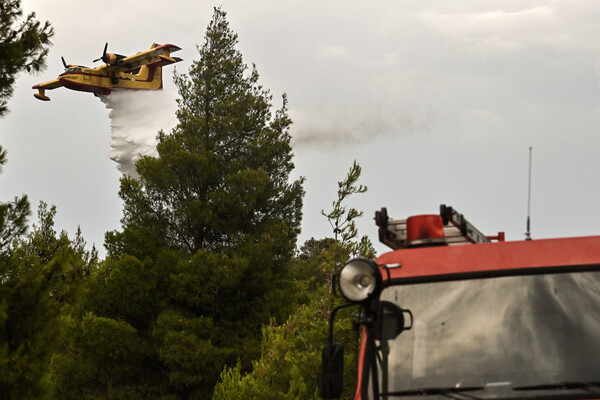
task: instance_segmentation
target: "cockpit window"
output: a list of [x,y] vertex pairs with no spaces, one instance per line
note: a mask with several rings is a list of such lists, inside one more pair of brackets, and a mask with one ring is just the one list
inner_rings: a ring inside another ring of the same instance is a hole
[[62,73],[58,76],[62,76],[74,73],[78,73],[82,72],[82,68],[80,67],[69,67]]

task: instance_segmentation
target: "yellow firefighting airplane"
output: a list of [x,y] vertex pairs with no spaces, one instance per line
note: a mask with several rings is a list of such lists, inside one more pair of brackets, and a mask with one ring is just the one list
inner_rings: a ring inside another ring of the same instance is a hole
[[90,68],[77,65],[67,65],[65,61],[61,56],[65,70],[57,79],[47,82],[35,85],[31,88],[39,90],[34,95],[38,100],[49,101],[49,97],[45,95],[45,90],[50,90],[63,86],[69,89],[93,93],[97,95],[108,95],[115,89],[154,90],[162,89],[162,67],[183,60],[177,57],[171,57],[171,53],[181,49],[177,46],[170,44],[161,45],[153,44],[149,50],[127,57],[119,54],[107,53],[108,43],[104,47],[103,56],[93,61],[96,62],[102,60],[106,64],[95,68]]

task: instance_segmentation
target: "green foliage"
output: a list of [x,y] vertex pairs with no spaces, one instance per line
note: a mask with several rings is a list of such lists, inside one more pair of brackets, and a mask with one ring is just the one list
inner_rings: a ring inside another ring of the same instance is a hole
[[11,249],[11,245],[14,239],[23,235],[27,229],[27,218],[30,214],[30,208],[27,196],[23,196],[19,198],[16,197],[13,202],[0,203],[0,257],[7,254]]
[[0,260],[0,393],[4,399],[38,398],[43,392],[43,381],[52,353],[64,338],[61,334],[62,315],[66,315],[78,299],[80,284],[89,270],[94,268],[96,259],[88,253],[86,258],[71,246],[71,242],[64,233],[57,237],[53,228],[54,206],[49,211],[45,203],[41,203],[38,214],[40,222],[25,238],[13,240],[13,246]]
[[219,329],[215,327],[211,318],[207,317],[190,317],[168,309],[159,316],[152,332],[153,337],[162,344],[158,350],[160,359],[167,369],[169,384],[180,389],[187,388],[197,397],[206,398],[218,374],[225,364],[226,356],[230,350],[219,345],[221,344]]
[[149,326],[159,310],[161,296],[159,276],[152,269],[134,257],[126,255],[118,258],[107,259],[99,270],[93,274],[89,291],[87,308],[98,314],[126,321],[133,326],[140,328]]
[[156,344],[150,333],[152,323],[158,312],[163,293],[155,289],[161,285],[162,277],[155,274],[152,268],[134,257],[125,255],[119,258],[106,260],[101,267],[93,270],[85,288],[86,297],[82,298],[77,309],[68,320],[65,336],[68,338],[58,352],[53,355],[47,381],[49,392],[48,398],[75,399],[93,399],[97,398],[128,399],[158,398],[158,394],[164,392],[167,386],[164,369],[156,359]]
[[[261,357],[252,363],[252,370],[245,373],[241,363],[223,371],[213,396],[213,400],[246,399],[318,399],[318,377],[320,369],[322,347],[328,335],[328,322],[331,306],[339,301],[330,291],[330,282],[323,277],[331,275],[340,259],[348,258],[348,248],[330,239],[319,240],[311,239],[302,247],[302,251],[295,261],[293,271],[297,272],[296,281],[301,294],[299,298],[300,304],[292,315],[282,324],[273,321],[262,329]],[[344,399],[352,396],[356,359],[357,333],[352,330],[352,317],[350,311],[341,311],[336,320],[336,339],[345,343],[345,384]]]
[[356,219],[364,214],[354,208],[347,209],[347,206],[343,204],[347,197],[356,193],[363,193],[367,191],[367,187],[362,185],[356,186],[356,182],[360,176],[361,171],[361,167],[355,160],[344,180],[338,182],[338,197],[333,203],[333,208],[331,212],[327,213],[321,211],[322,215],[326,217],[332,227],[336,241],[339,235],[342,243],[346,243],[354,239],[358,233],[354,219]]
[[[25,195],[21,197],[15,197],[14,201],[5,203],[0,203],[0,259],[8,254],[11,249],[12,242],[23,235],[27,229],[27,219],[30,214],[30,205]],[[3,165],[6,163],[6,158],[7,152],[0,145],[0,173]]]
[[142,351],[142,343],[135,329],[126,322],[97,316],[88,312],[81,321],[81,349],[86,355],[89,361],[94,364],[103,366],[104,374],[96,375],[96,379],[105,381],[110,385],[110,380],[121,380],[130,376],[132,370],[131,365],[135,365],[141,361]]
[[[366,186],[356,184],[360,176],[361,169],[356,160],[343,181],[338,182],[338,198],[333,203],[333,210],[329,213],[322,212],[334,229],[336,239],[309,240],[302,246],[290,269],[290,277],[294,282],[294,297],[299,305],[286,322],[280,325],[273,321],[261,331],[263,339],[260,358],[252,363],[252,370],[245,372],[242,363],[224,370],[214,391],[213,400],[246,399],[319,399],[317,376],[320,372],[322,350],[329,333],[328,319],[334,306],[339,304],[340,298],[335,296],[332,284],[339,267],[352,255],[374,257],[374,249],[368,237],[364,236],[357,240],[358,234],[355,221],[363,213],[353,208],[349,209],[345,203],[352,194],[367,192]],[[335,326],[335,340],[344,343],[344,384],[343,399],[353,398],[356,369],[356,358],[358,342],[357,332],[353,331],[352,309],[342,309],[336,317]]]
[[[154,392],[151,383],[154,375],[139,375],[140,366],[146,361],[147,351],[145,344],[134,327],[124,321],[98,316],[88,311],[79,321],[70,321],[67,331],[69,338],[67,352],[55,354],[52,358],[48,380],[51,390],[48,397],[64,399],[91,399],[100,397],[114,399],[142,399]],[[80,385],[81,381],[86,381],[86,388]]]
[[345,202],[349,196],[359,193],[364,193],[368,190],[366,186],[356,184],[361,174],[361,167],[355,160],[349,170],[345,179],[338,182],[338,196],[332,205],[332,209],[329,213],[321,212],[328,220],[333,230],[335,239],[351,247],[351,254],[367,257],[373,257],[374,253],[374,249],[368,237],[364,236],[357,241],[358,232],[355,220],[363,215],[363,212],[353,208],[347,208]]
[[35,12],[22,19],[21,0],[0,0],[0,118],[8,112],[7,103],[13,92],[15,80],[18,73],[22,71],[31,72],[39,72],[45,68],[45,60],[51,44],[50,40],[54,33],[48,21],[43,24],[36,20]]

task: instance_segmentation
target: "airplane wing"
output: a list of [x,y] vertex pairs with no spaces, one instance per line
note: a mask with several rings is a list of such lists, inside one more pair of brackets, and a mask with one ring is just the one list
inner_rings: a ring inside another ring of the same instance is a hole
[[150,64],[161,60],[168,61],[166,64],[180,61],[180,59],[172,58],[170,54],[181,49],[177,46],[170,44],[161,45],[153,44],[150,50],[138,53],[135,55],[127,57],[119,61],[115,66],[121,67],[125,67],[131,70],[146,64]]
[[58,79],[57,79],[43,83],[34,85],[31,89],[38,89],[38,93],[34,93],[34,95],[37,99],[45,101],[49,101],[51,99],[45,95],[45,91],[46,89],[50,90],[55,88],[62,87],[62,85]]
[[[177,57],[167,57],[164,55],[160,55],[157,61],[152,62],[144,65],[151,67],[160,67],[174,63],[178,62],[183,61],[181,58]],[[138,73],[141,68],[141,66],[137,66],[126,71],[129,73],[135,74]]]

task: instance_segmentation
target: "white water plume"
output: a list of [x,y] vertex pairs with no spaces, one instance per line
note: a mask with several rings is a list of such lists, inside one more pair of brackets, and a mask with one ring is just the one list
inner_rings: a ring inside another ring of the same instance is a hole
[[134,165],[142,156],[157,156],[156,146],[157,142],[156,136],[161,129],[168,134],[177,122],[175,114],[176,108],[176,93],[172,91],[161,90],[137,91],[124,91],[113,91],[109,96],[99,96],[109,111],[109,115],[112,133],[111,137],[109,157],[118,164],[118,169],[123,175],[135,177],[139,176]]

